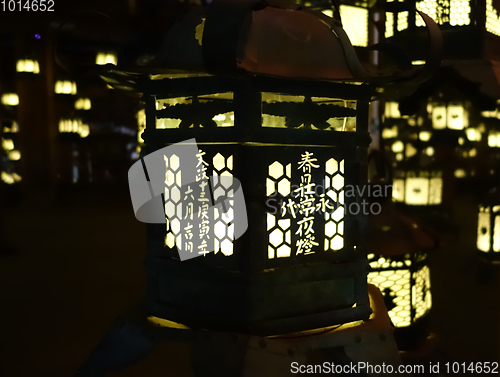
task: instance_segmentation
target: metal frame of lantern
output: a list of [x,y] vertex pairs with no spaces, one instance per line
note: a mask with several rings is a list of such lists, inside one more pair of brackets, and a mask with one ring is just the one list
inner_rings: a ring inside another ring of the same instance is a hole
[[394,335],[400,349],[414,349],[428,336],[428,315],[432,307],[430,272],[427,252],[420,251],[411,254],[389,255],[381,255],[369,254],[370,271],[368,275],[368,282],[377,286],[383,294],[385,304],[392,322],[395,327]]
[[500,194],[498,189],[493,189],[479,205],[477,233],[477,243],[476,245],[481,259],[489,263],[498,264],[500,265]]
[[[344,209],[361,201],[360,197],[344,197],[343,186],[364,184],[366,177],[366,155],[369,139],[367,130],[368,104],[374,90],[370,86],[250,76],[235,78],[212,76],[173,76],[144,80],[140,86],[146,102],[146,127],[142,135],[145,142],[144,155],[167,145],[195,138],[207,165],[207,174],[234,176],[241,181],[248,212],[248,231],[239,239],[233,240],[224,219],[218,231],[210,230],[211,239],[217,242],[215,252],[181,262],[174,244],[183,241],[175,221],[175,207],[180,195],[177,178],[167,184],[165,194],[168,225],[148,225],[148,260],[147,264],[149,292],[146,305],[149,315],[211,330],[247,332],[270,335],[322,327],[368,318],[370,311],[366,280],[366,248],[362,232],[366,222],[363,214],[351,215]],[[307,154],[314,155],[316,165],[311,176],[316,185],[323,184],[326,193],[315,199],[317,203],[337,203],[335,211],[318,212],[314,217],[313,235],[300,232],[298,223],[303,220],[278,206],[273,209],[269,204],[272,199],[288,204],[297,199],[290,195],[292,186],[301,186],[300,160]],[[167,175],[177,177],[178,161],[168,161]],[[226,187],[213,187],[215,196],[217,192],[231,189]]]

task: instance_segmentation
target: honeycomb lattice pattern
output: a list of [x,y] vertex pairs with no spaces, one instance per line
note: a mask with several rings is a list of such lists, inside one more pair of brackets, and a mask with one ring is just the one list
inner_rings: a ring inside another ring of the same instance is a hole
[[487,0],[486,3],[486,30],[491,33],[495,35],[500,36],[500,16],[498,10],[497,11],[493,5],[493,0]]
[[[268,213],[267,216],[267,229],[269,236],[268,255],[268,259],[290,257],[292,252],[291,229],[291,219],[283,219],[277,220],[278,216]],[[267,196],[275,195],[277,193],[286,198],[291,192],[291,172],[292,164],[290,163],[285,166],[276,160],[268,168],[268,175],[266,183],[266,188]]]
[[330,158],[325,165],[325,192],[327,197],[337,204],[336,210],[331,213],[328,211],[325,212],[325,237],[324,250],[326,251],[331,250],[335,251],[344,248],[344,237],[343,239],[344,230],[344,160],[340,160],[340,165],[334,158]]
[[[170,157],[164,156],[166,169],[164,198],[165,202],[165,213],[167,217],[167,223],[165,243],[167,247],[172,248],[176,246],[180,249],[182,248],[181,224],[179,219],[182,219],[183,214],[181,196],[181,181],[180,160],[175,154]],[[210,217],[214,220],[214,227],[209,231],[213,235],[214,249],[215,255],[219,252],[226,256],[233,255],[234,227],[234,217],[233,200],[229,200],[230,208],[225,208],[226,212],[222,213],[216,208],[211,209]],[[212,159],[213,175],[212,188],[214,204],[222,196],[231,198],[234,194],[233,189],[233,156],[225,157],[220,153],[217,153]],[[189,246],[187,229],[184,229],[186,238],[186,250],[193,252]],[[197,201],[195,202],[193,212],[196,217],[199,210]],[[198,231],[190,228],[189,233],[197,237],[199,236]],[[209,172],[207,168],[207,177]],[[212,238],[211,234],[208,238]],[[199,252],[203,254],[207,252]]]
[[415,310],[415,320],[423,316],[428,313],[432,306],[431,288],[430,277],[430,271],[428,266],[424,266],[418,271],[413,274],[415,285],[411,288],[413,289],[412,296],[412,305]]
[[393,36],[394,34],[394,13],[390,12],[386,12],[385,27],[385,38],[389,38]]
[[182,236],[180,233],[181,229],[180,219],[182,219],[182,209],[181,192],[182,182],[180,166],[180,158],[174,154],[169,157],[164,156],[166,170],[165,177],[165,189],[164,193],[165,213],[167,218],[166,223],[167,229],[165,243],[169,248],[173,248],[176,244],[181,248],[182,242]]
[[380,290],[384,296],[384,301],[392,321],[395,327],[405,327],[410,326],[411,322],[410,284],[410,271],[407,269],[402,269],[400,270],[391,270],[370,272],[368,275],[368,283],[376,285]]
[[[234,227],[234,208],[233,210],[234,200],[229,200],[230,208],[226,208],[227,212],[225,214],[214,207],[214,249],[216,254],[220,251],[226,256],[233,255]],[[217,202],[218,198],[222,196],[230,198],[234,195],[232,175],[233,163],[233,156],[231,155],[226,159],[221,153],[217,153],[213,158],[213,184],[214,202]],[[221,181],[220,177],[224,177]]]
[[[423,316],[431,309],[432,305],[430,274],[430,270],[425,263],[428,256],[424,253],[408,254],[397,259],[393,259],[382,257],[377,257],[373,254],[368,254],[368,260],[373,271],[368,274],[368,282],[377,286],[381,291],[384,296],[384,301],[389,313],[390,318],[396,327],[406,327],[411,325],[414,321]],[[415,272],[413,263],[423,266]]]

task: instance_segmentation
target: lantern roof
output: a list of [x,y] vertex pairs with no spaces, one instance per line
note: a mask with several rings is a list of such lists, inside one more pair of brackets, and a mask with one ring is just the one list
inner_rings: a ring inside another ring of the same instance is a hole
[[417,67],[405,67],[389,74],[374,72],[360,63],[355,50],[343,28],[339,16],[329,17],[320,12],[284,6],[284,2],[263,3],[257,0],[214,0],[208,8],[174,24],[166,33],[156,54],[145,59],[139,59],[134,66],[107,66],[100,74],[111,85],[122,89],[137,90],[136,82],[142,77],[154,79],[206,76],[212,74],[237,77],[248,75],[315,81],[326,81],[359,85],[364,84],[385,89],[379,91],[401,94],[411,92],[431,75],[440,64],[441,35],[434,21],[425,15],[430,37],[430,53],[426,65]]

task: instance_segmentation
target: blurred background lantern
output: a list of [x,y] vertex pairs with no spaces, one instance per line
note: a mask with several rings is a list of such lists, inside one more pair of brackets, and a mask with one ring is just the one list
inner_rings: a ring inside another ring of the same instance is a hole
[[481,259],[494,264],[500,264],[500,194],[498,188],[494,188],[488,193],[480,203],[479,208],[477,231],[477,247]]
[[420,166],[418,155],[414,157],[406,162],[398,164],[394,171],[393,190],[393,201],[397,203],[402,203],[407,206],[420,207],[430,207],[442,205],[443,186],[442,171],[434,164],[430,163],[426,166]]
[[385,204],[380,214],[370,215],[368,257],[371,269],[368,278],[369,283],[376,285],[384,295],[384,300],[392,322],[396,329],[394,334],[400,350],[415,349],[420,346],[429,334],[428,315],[432,307],[430,271],[428,257],[429,250],[437,246],[438,240],[435,233],[424,227],[411,217],[404,214],[389,204]]

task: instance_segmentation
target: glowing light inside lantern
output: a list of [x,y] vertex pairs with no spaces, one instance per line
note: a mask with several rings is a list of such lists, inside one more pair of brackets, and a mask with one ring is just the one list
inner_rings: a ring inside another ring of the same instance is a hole
[[75,109],[78,110],[90,110],[91,108],[91,100],[88,98],[79,98],[75,103]]
[[2,148],[6,151],[12,151],[14,148],[14,144],[13,140],[9,139],[2,139]]
[[77,87],[75,82],[71,81],[56,81],[55,86],[55,93],[58,94],[68,94],[75,95],[77,92]]
[[350,5],[340,4],[339,11],[342,18],[342,25],[351,42],[355,46],[366,47],[368,44],[368,19],[369,13],[367,8],[352,6]]
[[500,132],[498,131],[490,131],[490,133],[488,135],[488,146],[491,147],[495,148],[500,147]]
[[385,38],[389,38],[393,36],[394,34],[394,13],[390,12],[386,12],[385,15],[386,16],[385,23]]
[[466,173],[465,170],[461,169],[457,169],[454,171],[454,175],[455,177],[461,179],[459,178],[464,178],[466,177]]
[[442,198],[442,175],[440,171],[422,171],[418,172],[408,171],[405,178],[395,178],[393,184],[393,200],[396,202],[403,202],[408,205],[420,206],[433,205],[437,205],[441,204]]
[[500,36],[500,16],[498,10],[496,9],[495,8],[493,4],[493,0],[486,0],[486,31],[495,35]]
[[398,136],[398,128],[396,125],[391,128],[384,128],[382,131],[382,138],[386,139],[390,139],[395,138]]
[[481,131],[477,128],[467,128],[466,131],[466,135],[468,139],[468,140],[477,142],[481,141],[482,135]]
[[[500,252],[500,204],[495,206],[479,206],[477,237],[477,248],[481,251],[486,253],[493,252],[497,253]],[[493,218],[493,225],[492,222],[492,216]]]
[[16,71],[19,72],[24,72],[28,73],[39,74],[40,70],[38,61],[36,60],[26,59],[22,59],[17,61],[16,67]]
[[393,143],[391,148],[394,153],[399,153],[404,151],[404,143],[402,141],[398,140]]
[[427,142],[431,139],[432,133],[428,131],[421,131],[419,134],[419,139],[422,141]]
[[138,132],[137,137],[138,141],[140,144],[144,143],[142,136],[145,130],[146,126],[146,114],[145,109],[142,109],[137,112],[136,116],[138,127]]
[[465,128],[469,125],[468,112],[463,103],[450,103],[448,104],[433,104],[431,107],[432,124],[434,129],[443,129],[447,128],[457,130],[461,130]]
[[[375,271],[368,273],[368,282],[377,286],[383,294],[390,318],[395,327],[401,328],[410,326],[413,322],[422,317],[430,311],[432,307],[430,272],[429,268],[425,265],[413,273],[410,269],[412,265],[412,260],[408,257],[403,260],[393,260],[382,257],[369,263]],[[369,259],[373,259],[373,254],[370,254]]]
[[8,159],[12,161],[16,161],[20,160],[21,156],[21,153],[17,150],[13,150],[8,153]]
[[84,138],[89,135],[90,129],[88,125],[83,123],[80,119],[60,119],[59,124],[59,133],[74,133],[79,134],[80,137]]
[[10,106],[17,106],[19,103],[19,98],[17,94],[15,93],[6,93],[1,96],[1,102],[3,105]]
[[13,184],[17,182],[21,181],[21,177],[16,173],[10,173],[3,171],[1,173],[1,179],[4,183],[9,184]]
[[101,52],[97,54],[96,59],[96,64],[99,65],[103,65],[110,64],[117,65],[117,55],[114,53],[109,53]]
[[[301,155],[301,159],[296,165],[291,163],[285,165],[276,160],[268,166],[268,176],[266,182],[266,192],[269,197],[277,195],[284,197],[280,210],[282,215],[267,213],[267,229],[269,236],[268,259],[289,257],[300,254],[307,255],[317,252],[321,247],[326,251],[336,251],[343,248],[344,216],[344,159],[339,163],[333,158],[328,159],[324,165],[325,177],[325,192],[317,197],[315,190],[316,183],[312,181],[312,172],[322,167],[312,153],[306,152]],[[324,245],[320,245],[315,235],[314,216],[316,212],[324,213],[325,219],[324,231],[325,236]],[[292,172],[297,170],[300,174],[300,186],[292,192],[291,187]],[[292,243],[292,221],[298,225],[298,229],[294,234],[296,241]],[[333,202],[338,204],[335,209]]]

